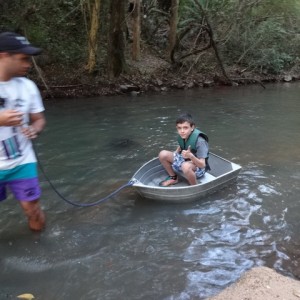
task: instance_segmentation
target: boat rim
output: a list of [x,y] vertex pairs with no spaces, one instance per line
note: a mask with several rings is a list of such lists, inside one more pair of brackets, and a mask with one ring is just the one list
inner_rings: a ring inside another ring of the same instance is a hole
[[[141,183],[139,180],[135,179],[135,175],[145,166],[153,161],[158,159],[158,157],[154,157],[145,163],[136,171],[131,179],[133,183],[132,187],[146,187],[150,189],[172,190],[177,189],[191,189],[195,188],[199,186],[204,186],[210,182],[199,183],[195,185],[183,186],[177,186],[175,185],[166,187],[156,186],[152,186]],[[213,155],[231,164],[232,164],[233,169],[232,170],[221,175],[215,178],[218,179],[224,177],[229,174],[241,169],[242,167],[239,165],[215,154],[214,153],[210,153],[210,155]],[[214,180],[210,181],[211,182]]]

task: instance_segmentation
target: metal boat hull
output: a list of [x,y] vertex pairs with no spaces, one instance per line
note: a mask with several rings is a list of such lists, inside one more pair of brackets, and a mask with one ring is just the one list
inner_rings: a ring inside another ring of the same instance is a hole
[[183,203],[197,200],[226,186],[235,181],[242,167],[238,165],[220,157],[214,154],[210,153],[209,163],[211,167],[211,171],[207,172],[203,177],[199,179],[197,185],[189,185],[185,178],[180,173],[179,175],[180,179],[178,184],[168,187],[160,187],[159,182],[165,179],[168,175],[159,161],[158,158],[154,158],[142,166],[133,176],[131,180],[134,182],[133,186],[138,193],[143,197],[148,199],[167,202]]

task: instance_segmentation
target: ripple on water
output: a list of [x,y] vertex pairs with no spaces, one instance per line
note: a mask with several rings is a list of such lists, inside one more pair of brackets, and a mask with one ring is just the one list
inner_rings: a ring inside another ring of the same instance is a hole
[[253,264],[253,262],[249,260],[243,260],[240,265],[236,265],[234,269],[228,270],[230,269],[220,267],[216,268],[206,271],[196,271],[188,273],[187,282],[187,286],[186,288],[191,296],[191,300],[194,297],[202,297],[204,298],[210,295],[212,290],[216,291],[223,288],[232,282],[237,280],[245,270],[251,268]]
[[[291,178],[296,179],[300,179],[300,172],[296,172],[295,174],[291,174]],[[297,163],[297,165],[300,165],[300,163]]]
[[183,213],[185,215],[210,215],[219,214],[221,211],[221,209],[217,207],[210,207],[206,209],[197,208],[199,209],[194,209],[184,210]]
[[277,195],[282,195],[282,193],[281,193],[277,191],[276,191],[274,187],[270,185],[259,185],[258,188],[258,190],[262,193],[266,195],[276,194]]
[[184,262],[190,265],[187,275],[187,284],[184,292],[169,299],[192,299],[196,297],[202,299],[211,295],[212,290],[217,291],[239,278],[242,273],[254,265],[263,265],[269,257],[274,257],[274,265],[277,269],[282,265],[282,261],[289,258],[283,253],[279,253],[278,249],[272,245],[274,237],[273,232],[281,232],[286,226],[285,218],[286,208],[279,212],[277,207],[274,214],[271,213],[270,208],[265,202],[268,197],[281,194],[272,183],[265,183],[270,180],[265,176],[263,171],[253,168],[245,171],[240,179],[235,193],[224,195],[225,199],[216,200],[207,203],[205,207],[184,210],[183,214],[187,216],[197,216],[193,220],[195,227],[189,225],[188,229],[193,238],[189,245],[185,250],[183,258]]

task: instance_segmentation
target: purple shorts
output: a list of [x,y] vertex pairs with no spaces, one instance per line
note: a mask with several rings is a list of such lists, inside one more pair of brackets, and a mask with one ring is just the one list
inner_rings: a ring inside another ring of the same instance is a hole
[[0,182],[0,201],[2,201],[6,199],[6,186],[8,186],[11,191],[16,199],[22,201],[31,201],[39,199],[41,192],[38,179],[36,176],[35,178],[23,179],[17,179],[6,182]]

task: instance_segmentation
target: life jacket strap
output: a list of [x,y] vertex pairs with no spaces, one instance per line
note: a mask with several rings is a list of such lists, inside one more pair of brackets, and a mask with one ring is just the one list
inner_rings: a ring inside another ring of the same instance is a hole
[[205,164],[206,162],[205,170],[206,172],[211,170],[210,166],[208,162],[209,157],[205,158]]

